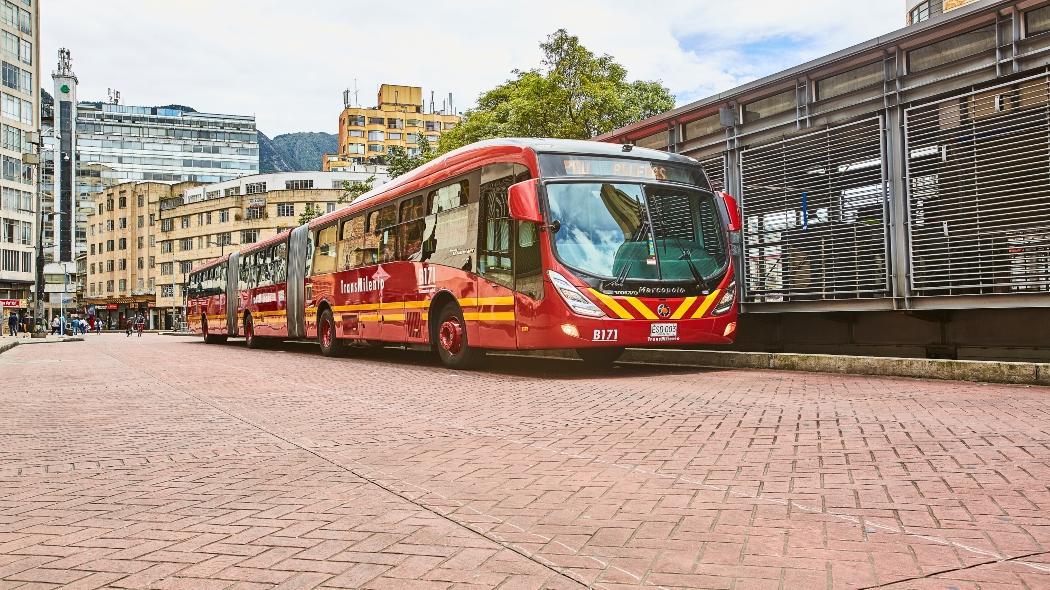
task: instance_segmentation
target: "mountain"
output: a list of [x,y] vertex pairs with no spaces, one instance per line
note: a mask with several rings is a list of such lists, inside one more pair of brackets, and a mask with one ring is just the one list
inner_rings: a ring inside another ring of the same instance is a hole
[[302,132],[283,134],[270,138],[259,130],[258,135],[260,154],[260,173],[321,170],[322,163],[321,158],[324,153],[336,153],[338,149],[338,140],[335,134],[320,132]]

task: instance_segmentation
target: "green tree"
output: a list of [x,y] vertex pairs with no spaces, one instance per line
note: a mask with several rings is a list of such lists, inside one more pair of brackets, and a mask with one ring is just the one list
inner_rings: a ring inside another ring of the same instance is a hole
[[[343,192],[338,199],[336,203],[343,204],[348,204],[358,197],[372,190],[375,180],[375,176],[373,175],[362,181],[355,181],[343,180]],[[313,203],[307,203],[303,211],[299,217],[299,225],[302,225],[326,213],[320,206],[317,206]]]
[[418,155],[410,155],[404,147],[400,146],[393,146],[389,148],[389,151],[385,159],[390,178],[395,178],[404,174],[424,164],[432,159],[436,155],[430,143],[424,135],[420,133],[418,141],[418,147],[419,151]]
[[476,141],[497,137],[543,137],[577,139],[587,139],[673,108],[674,99],[669,90],[657,81],[628,81],[626,70],[609,55],[596,55],[581,44],[579,38],[560,28],[541,44],[544,56],[541,68],[527,71],[515,70],[510,80],[482,94],[476,108],[466,112],[463,122],[440,137],[437,153],[443,153]]

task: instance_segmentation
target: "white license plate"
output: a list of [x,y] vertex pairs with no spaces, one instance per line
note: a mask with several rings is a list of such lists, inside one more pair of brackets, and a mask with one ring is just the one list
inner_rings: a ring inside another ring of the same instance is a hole
[[655,339],[674,339],[678,338],[677,323],[655,323],[651,324],[650,333],[650,338]]

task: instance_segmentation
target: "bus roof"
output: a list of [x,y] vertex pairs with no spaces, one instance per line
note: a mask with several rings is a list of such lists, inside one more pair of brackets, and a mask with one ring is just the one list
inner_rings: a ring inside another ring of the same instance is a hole
[[622,145],[591,141],[538,138],[503,138],[477,142],[452,151],[357,198],[348,206],[314,219],[309,224],[311,229],[353,214],[368,206],[373,206],[418,190],[420,181],[446,173],[448,177],[458,174],[466,164],[483,164],[501,157],[525,155],[526,159],[534,162],[536,154],[557,153],[615,157],[634,157],[649,160],[687,164],[699,164],[693,158],[646,148],[633,147],[627,152]]

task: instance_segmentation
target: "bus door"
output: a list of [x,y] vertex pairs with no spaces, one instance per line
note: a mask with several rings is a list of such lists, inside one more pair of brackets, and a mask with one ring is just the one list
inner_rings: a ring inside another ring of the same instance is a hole
[[513,165],[499,164],[485,167],[482,171],[482,180],[479,200],[480,212],[478,231],[478,271],[479,277],[476,302],[471,310],[465,306],[464,313],[466,321],[474,320],[478,328],[477,346],[487,348],[514,348],[516,343],[513,242],[514,223],[509,214],[507,189],[514,183]]

